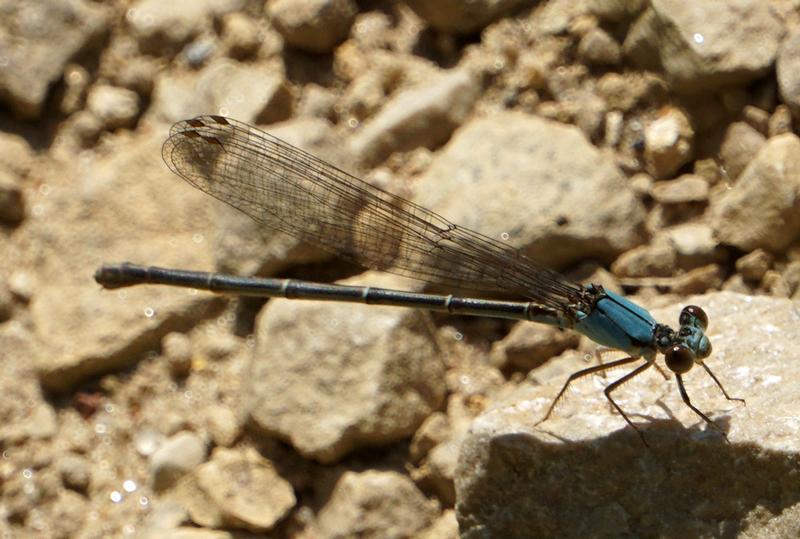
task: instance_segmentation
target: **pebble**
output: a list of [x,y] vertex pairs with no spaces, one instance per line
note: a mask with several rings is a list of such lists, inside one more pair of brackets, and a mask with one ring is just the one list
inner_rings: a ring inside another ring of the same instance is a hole
[[731,123],[726,130],[720,149],[720,157],[729,177],[735,181],[740,175],[762,147],[766,141],[766,137],[760,132],[744,121]]
[[736,261],[735,265],[736,269],[742,276],[746,280],[756,284],[762,280],[767,271],[771,268],[773,261],[773,256],[762,249],[755,249],[755,250],[743,256]]
[[17,177],[4,170],[0,169],[0,221],[10,224],[15,225],[23,221],[25,217],[25,202],[20,183]]
[[590,65],[601,66],[617,65],[620,61],[622,56],[621,46],[606,32],[600,28],[594,28],[584,35],[581,39],[578,45],[578,53],[580,57]]
[[162,350],[167,360],[169,369],[173,376],[178,377],[185,377],[190,373],[192,366],[192,347],[191,342],[188,336],[182,333],[172,332],[164,336],[161,343]]
[[347,37],[358,10],[356,3],[352,0],[275,0],[267,4],[268,14],[288,45],[313,53],[324,54],[330,52]]
[[150,457],[150,474],[152,487],[158,491],[162,491],[174,485],[178,479],[190,472],[206,460],[206,442],[197,434],[189,432],[179,432],[165,441]]
[[705,179],[699,176],[691,174],[685,174],[674,180],[654,182],[650,193],[654,200],[662,204],[682,204],[694,202],[704,202],[708,200],[709,194],[709,187]]
[[113,86],[101,84],[90,88],[87,98],[87,109],[104,124],[107,129],[114,129],[132,126],[140,113],[140,100],[138,94],[131,90]]
[[661,179],[669,177],[690,160],[693,154],[694,134],[689,118],[682,110],[674,107],[668,107],[660,112],[657,118],[646,126],[644,132],[644,140],[645,144],[644,155],[648,171],[655,177]]

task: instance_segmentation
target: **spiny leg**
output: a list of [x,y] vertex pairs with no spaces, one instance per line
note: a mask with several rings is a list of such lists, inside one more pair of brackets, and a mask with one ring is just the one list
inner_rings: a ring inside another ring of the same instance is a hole
[[647,362],[625,375],[608,386],[604,391],[606,397],[625,420],[637,433],[646,447],[650,447],[649,446],[642,432],[638,429],[621,408],[614,400],[611,395],[613,391],[628,381],[637,376],[653,365],[652,361],[647,361]]
[[573,381],[593,373],[603,371],[634,362],[641,358],[632,356],[619,360],[587,368],[571,374],[562,388],[554,399],[544,417],[533,426],[540,424],[548,419],[557,405],[564,395],[569,386]]
[[726,442],[730,443],[725,433],[721,428],[702,412],[692,404],[684,386],[682,378],[680,374],[675,374],[679,389],[680,394],[683,401],[687,406],[710,425],[714,429],[721,433]]
[[720,382],[707,365],[703,362],[700,363],[716,384],[728,401],[737,401],[741,402],[746,406],[746,402],[743,398],[738,398],[730,397]]

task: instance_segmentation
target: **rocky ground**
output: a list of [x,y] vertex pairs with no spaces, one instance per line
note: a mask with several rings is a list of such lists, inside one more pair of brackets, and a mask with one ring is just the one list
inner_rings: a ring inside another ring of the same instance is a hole
[[[800,1],[733,0],[696,3],[677,0],[405,0],[175,0],[44,1],[0,0],[0,529],[4,537],[291,538],[770,537],[800,536],[800,352],[800,137]],[[603,399],[602,389],[625,371],[578,382],[550,421],[535,425],[570,372],[586,367],[596,346],[584,338],[532,324],[442,316],[397,308],[276,300],[263,303],[157,286],[105,291],[92,280],[100,264],[121,261],[250,275],[279,275],[417,290],[421,283],[339,262],[324,252],[268,230],[181,182],[165,168],[159,152],[172,122],[201,114],[227,115],[253,124],[472,229],[508,242],[546,265],[632,296],[662,321],[675,326],[681,306],[694,302],[708,312],[713,353],[706,362],[732,396],[746,398],[746,406],[727,400],[699,367],[685,375],[689,396],[726,432],[729,443],[682,404],[676,384],[652,371],[626,384],[616,395],[648,440],[648,448]]]

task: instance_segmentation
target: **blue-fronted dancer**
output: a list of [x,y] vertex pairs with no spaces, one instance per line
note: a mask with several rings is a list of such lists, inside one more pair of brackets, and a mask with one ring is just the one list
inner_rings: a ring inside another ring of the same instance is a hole
[[687,306],[680,314],[678,331],[657,322],[645,309],[597,284],[580,285],[542,266],[510,246],[454,224],[420,206],[360,180],[252,126],[220,116],[204,116],[174,124],[161,152],[168,168],[194,186],[244,212],[260,224],[318,246],[366,267],[384,270],[429,282],[464,289],[502,292],[520,297],[520,301],[505,301],[409,292],[376,288],[326,284],[286,279],[246,278],[210,273],[140,266],[127,263],[102,266],[94,278],[107,289],[140,284],[165,284],[240,295],[341,301],[423,308],[457,314],[528,320],[580,332],[605,347],[626,352],[626,358],[584,369],[571,375],[540,422],[548,419],[571,382],[588,374],[636,362],[643,363],[605,388],[605,396],[644,441],[644,436],[610,395],[615,389],[655,364],[658,354],[663,353],[667,367],[674,373],[683,402],[715,429],[723,431],[691,402],[681,376],[697,364],[703,367],[728,400],[742,400],[731,398],[703,360],[711,354],[711,345],[705,333],[709,319],[699,306]]

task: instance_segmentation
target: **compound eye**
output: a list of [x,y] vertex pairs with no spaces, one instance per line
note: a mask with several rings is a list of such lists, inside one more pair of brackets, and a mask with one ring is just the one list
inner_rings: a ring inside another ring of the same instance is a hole
[[688,372],[694,364],[695,359],[695,355],[690,349],[685,346],[676,344],[672,346],[665,351],[665,362],[670,370],[678,374],[682,374]]
[[681,326],[687,325],[691,324],[691,320],[694,319],[699,323],[704,332],[708,326],[708,317],[703,309],[695,305],[689,305],[682,310],[679,318],[679,322]]

